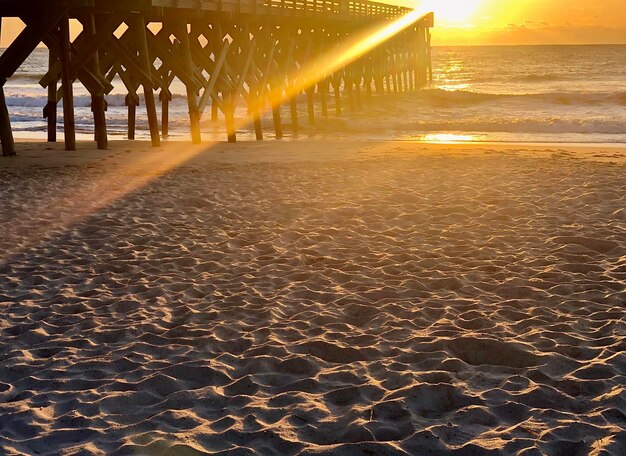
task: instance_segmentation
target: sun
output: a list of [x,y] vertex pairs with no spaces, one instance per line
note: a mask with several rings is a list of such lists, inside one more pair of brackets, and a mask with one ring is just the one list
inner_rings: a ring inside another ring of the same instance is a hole
[[472,18],[484,0],[415,0],[417,8],[420,10],[434,11],[437,22],[446,25],[471,25]]

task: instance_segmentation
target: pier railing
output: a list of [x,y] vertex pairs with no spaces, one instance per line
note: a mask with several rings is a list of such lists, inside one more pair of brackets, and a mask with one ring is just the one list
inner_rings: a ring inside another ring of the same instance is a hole
[[[65,143],[68,150],[76,148],[73,100],[73,82],[79,81],[91,95],[95,139],[100,149],[107,148],[106,97],[113,89],[112,80],[119,78],[128,92],[128,139],[134,139],[139,92],[142,88],[152,144],[156,146],[169,133],[169,106],[172,99],[171,84],[176,78],[186,86],[191,136],[193,143],[201,142],[200,119],[209,106],[212,120],[224,117],[228,141],[235,141],[237,126],[234,115],[237,103],[245,102],[257,139],[264,139],[260,113],[265,109],[271,110],[275,137],[281,138],[284,131],[280,106],[287,105],[291,113],[289,127],[295,133],[300,127],[301,115],[298,109],[300,95],[306,95],[306,117],[312,126],[317,116],[329,117],[331,102],[335,115],[340,116],[345,108],[358,109],[371,95],[384,96],[392,93],[421,89],[432,77],[430,58],[430,29],[433,25],[433,14],[418,17],[408,16],[410,9],[366,0],[0,0],[0,17],[19,17],[27,26],[0,57],[0,139],[4,155],[15,154],[9,111],[4,98],[4,84],[41,42],[49,49],[49,70],[39,83],[48,90],[48,102],[43,112],[48,124],[48,141],[57,139],[57,110],[62,99]],[[380,42],[363,46],[354,41],[382,29]],[[77,37],[70,39],[69,19],[78,19],[84,28]],[[161,119],[157,117],[155,90],[161,105]],[[411,19],[394,23],[403,16]]]
[[301,12],[311,15],[324,16],[333,15],[344,16],[349,18],[360,17],[393,19],[412,10],[408,8],[364,0],[266,0],[262,3],[265,7],[272,8],[269,12],[271,14],[276,10]]
[[[334,19],[375,18],[394,19],[412,10],[404,7],[366,0],[107,0],[95,0],[96,5],[101,9],[112,8],[134,8],[140,10],[147,11],[153,8],[165,8],[186,9],[200,11],[217,11],[243,13],[259,13],[273,15],[314,16],[319,17],[334,16]],[[73,0],[79,2],[88,0]]]

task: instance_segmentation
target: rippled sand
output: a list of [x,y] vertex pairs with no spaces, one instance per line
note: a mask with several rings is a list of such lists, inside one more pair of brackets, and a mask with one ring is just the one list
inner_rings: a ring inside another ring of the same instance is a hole
[[485,146],[477,148],[386,143],[293,142],[210,147],[192,159],[189,146],[173,144],[159,152],[145,152],[145,145],[116,144],[112,152],[65,153],[30,144],[21,158],[0,160],[0,454],[290,455],[626,455],[626,185],[625,152],[617,149],[577,151]]

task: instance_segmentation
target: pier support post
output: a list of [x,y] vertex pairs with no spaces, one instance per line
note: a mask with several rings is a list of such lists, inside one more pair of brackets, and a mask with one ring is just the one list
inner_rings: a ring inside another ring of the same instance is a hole
[[355,80],[354,86],[355,88],[355,104],[357,109],[363,108],[362,107],[361,86],[360,76],[359,75],[359,79]]
[[2,148],[3,156],[12,156],[16,155],[14,139],[12,131],[8,109],[6,103],[4,92],[4,81],[0,81],[3,84],[0,84],[0,141]]
[[315,123],[315,115],[314,96],[315,86],[312,87],[306,90],[307,99],[308,115],[308,121],[310,125],[314,125]]
[[128,94],[125,99],[125,104],[128,108],[128,140],[135,140],[136,126],[136,109],[139,104],[138,97]]
[[258,110],[254,110],[252,113],[255,132],[255,137],[257,141],[262,141],[264,140],[261,121],[260,114]]
[[[189,113],[191,136],[193,145],[202,143],[201,137],[200,124],[200,113],[198,107],[196,88],[186,85],[187,100]],[[175,34],[181,44],[181,60],[187,73],[192,77],[194,70],[194,65],[191,56],[191,52],[189,34],[186,23],[178,20],[174,25]]]
[[63,108],[64,120],[65,150],[72,151],[76,150],[76,140],[74,110],[73,87],[73,81],[71,67],[71,46],[69,30],[69,17],[67,16],[60,21],[59,26],[60,56],[62,67]]
[[326,80],[322,80],[318,85],[318,89],[320,96],[322,117],[327,118],[328,116],[328,105],[327,101],[328,89],[328,84]]
[[353,87],[353,82],[351,78],[351,76],[347,76],[344,80],[344,90],[346,93],[348,104],[349,111],[354,111],[355,109],[355,105]]
[[[270,96],[269,102],[270,102],[272,111],[272,115],[276,139],[283,139],[283,130],[280,109],[280,104],[277,100],[283,95],[280,92],[281,84],[269,83],[270,91],[276,99],[274,99]],[[272,53],[269,60],[267,69],[266,70],[266,74],[269,75],[270,69],[274,67],[273,57],[273,53]]]
[[[269,102],[270,101],[272,109],[272,114],[275,133],[277,139],[283,139],[283,131],[282,122],[281,118],[280,105],[277,101],[270,98]],[[271,92],[276,94],[275,96],[279,97],[280,84],[272,85],[270,87]]]
[[262,91],[260,87],[256,87],[255,89],[250,88],[250,96],[251,100],[249,104],[250,109],[252,114],[253,122],[255,133],[255,137],[257,141],[263,141],[264,138],[263,135],[261,119],[260,110],[261,103]]
[[[48,85],[48,92],[47,103],[43,110],[43,116],[47,121],[47,141],[53,143],[57,141],[57,81],[55,80]],[[53,48],[49,48],[49,69],[53,68],[58,59],[57,54]]]
[[[12,156],[16,155],[15,148],[14,139],[11,126],[10,117],[6,103],[4,92],[4,85],[7,81],[3,78],[0,82],[0,144],[2,148],[3,156]],[[0,16],[0,35],[1,37],[2,25],[2,19]]]
[[[92,102],[91,107],[94,119],[94,138],[97,144],[97,148],[105,151],[108,147],[107,129],[105,113],[106,109],[106,103],[103,92],[91,93]],[[87,36],[92,37],[96,37],[96,26],[94,14],[91,14],[84,19],[83,24]],[[90,70],[96,75],[100,74],[100,61],[97,49],[94,52],[87,65]]]
[[161,102],[162,107],[161,116],[161,133],[163,138],[167,138],[169,135],[169,106],[171,99],[171,94],[168,90],[162,89],[159,95],[159,99]]
[[276,139],[282,139],[283,137],[282,121],[281,120],[280,107],[279,105],[272,108],[272,113]]
[[236,143],[236,132],[234,114],[234,93],[229,93],[224,95],[222,101],[227,133],[227,138],[229,143]]
[[428,79],[428,83],[433,83],[433,75],[432,56],[431,52],[432,52],[431,40],[432,36],[429,30],[425,28],[426,44],[426,49],[427,67]]
[[219,108],[216,97],[212,97],[211,108],[211,121],[215,122],[219,120]]
[[[133,14],[131,24],[135,29],[135,34],[139,51],[140,64],[147,75],[151,75],[152,66],[149,55],[146,32],[147,33],[145,20],[143,14]],[[144,96],[150,132],[152,147],[159,147],[161,143],[160,138],[158,120],[157,116],[155,99],[152,84],[148,81],[143,81]]]
[[336,116],[342,116],[341,88],[341,76],[337,74],[333,78],[333,86],[335,105],[335,110]]
[[299,131],[298,111],[297,108],[297,97],[295,94],[290,100],[290,105],[291,119],[292,129],[294,133]]

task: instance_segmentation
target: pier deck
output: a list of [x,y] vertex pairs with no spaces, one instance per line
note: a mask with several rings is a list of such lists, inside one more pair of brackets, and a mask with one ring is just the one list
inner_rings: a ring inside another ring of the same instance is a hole
[[[224,116],[228,141],[236,141],[235,105],[244,101],[258,140],[264,139],[260,112],[271,109],[276,138],[284,135],[279,106],[289,103],[291,114],[290,129],[299,129],[298,96],[306,93],[308,122],[313,125],[317,114],[329,116],[329,100],[333,101],[335,115],[341,115],[343,98],[347,98],[348,107],[357,107],[374,92],[381,94],[420,89],[432,78],[429,29],[434,25],[433,15],[417,16],[411,9],[369,1],[351,0],[0,0],[0,17],[19,17],[27,26],[0,57],[0,139],[4,155],[16,154],[3,86],[41,42],[50,50],[49,70],[39,83],[48,90],[48,102],[43,113],[48,122],[48,141],[57,141],[57,105],[63,99],[65,145],[69,151],[76,148],[73,101],[73,82],[78,81],[91,93],[95,140],[100,148],[107,149],[106,96],[113,88],[112,82],[117,76],[128,90],[128,138],[134,139],[140,88],[143,92],[152,143],[156,147],[169,132],[170,86],[176,77],[186,86],[191,138],[194,143],[201,143],[200,119],[209,106],[213,120]],[[83,30],[76,38],[70,39],[70,19],[80,20]],[[158,119],[156,92],[162,117]]]

